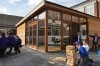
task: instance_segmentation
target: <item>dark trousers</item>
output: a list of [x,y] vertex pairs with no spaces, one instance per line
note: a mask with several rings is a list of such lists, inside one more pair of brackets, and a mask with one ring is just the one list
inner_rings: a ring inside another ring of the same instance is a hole
[[20,50],[18,46],[15,46],[14,49],[15,51],[20,53]]
[[14,46],[9,46],[10,50],[9,49],[8,54],[10,54]]
[[95,50],[96,52],[97,48],[97,43],[95,41],[92,46],[92,50]]
[[77,66],[87,66],[89,58],[90,57],[82,57],[79,62],[79,65]]
[[6,48],[2,48],[1,50],[0,48],[0,57],[3,56],[6,50]]

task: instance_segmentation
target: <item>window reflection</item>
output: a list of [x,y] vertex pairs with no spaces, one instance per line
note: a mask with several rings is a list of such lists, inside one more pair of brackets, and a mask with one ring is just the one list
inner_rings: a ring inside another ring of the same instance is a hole
[[44,43],[44,38],[45,40],[44,33],[44,27],[45,19],[44,21],[45,17],[45,12],[44,12],[40,14],[38,20],[39,21],[38,24],[38,49],[44,51],[45,50]]
[[29,45],[29,26],[27,26],[26,29],[26,45]]
[[63,14],[63,20],[67,21],[71,21],[71,15],[65,14]]
[[53,19],[60,20],[60,13],[55,11],[48,10],[48,17],[49,19]]
[[30,45],[32,45],[32,27],[30,27],[30,31],[29,35],[30,33],[29,40]]
[[86,21],[86,19],[84,18],[80,18],[80,23],[85,23]]
[[32,45],[30,47],[44,51],[44,25],[45,19],[44,21],[45,17],[45,12],[43,12],[37,16],[31,18],[27,21],[26,28],[26,44],[28,45]]
[[49,10],[48,13],[48,19],[49,17],[48,22],[48,51],[59,51],[60,50],[61,40],[61,34],[60,36],[61,32],[60,28],[61,28],[60,14],[61,13]]
[[78,17],[76,16],[72,16],[72,22],[79,22],[78,19]]
[[37,24],[36,23],[31,27],[33,28],[32,32],[33,30],[32,34],[33,32],[32,38],[33,42],[33,46],[36,50],[37,48],[37,43],[38,45],[37,41],[38,37],[37,32]]
[[64,21],[63,26],[63,42],[62,49],[66,49],[66,47],[69,43],[69,26],[66,21],[65,23]]
[[84,39],[87,39],[86,35],[87,36],[86,24],[81,24],[80,30],[81,34],[82,41]]

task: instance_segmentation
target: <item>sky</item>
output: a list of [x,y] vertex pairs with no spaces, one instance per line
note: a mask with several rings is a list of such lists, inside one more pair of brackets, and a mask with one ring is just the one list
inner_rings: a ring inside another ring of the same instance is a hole
[[[0,3],[0,13],[3,14],[14,15],[19,16],[23,16],[23,17],[27,15],[33,8],[34,10],[34,6],[35,8],[37,4],[38,5],[42,0],[1,0]],[[56,3],[67,7],[70,7],[81,2],[82,2],[86,0],[48,0],[48,1]]]

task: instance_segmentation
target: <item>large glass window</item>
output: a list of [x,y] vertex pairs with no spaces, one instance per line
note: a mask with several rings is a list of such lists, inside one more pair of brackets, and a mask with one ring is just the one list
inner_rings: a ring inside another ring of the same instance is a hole
[[26,26],[26,45],[29,45],[29,27],[27,23]]
[[[51,35],[56,36],[54,35],[59,36],[60,34],[60,28],[58,24],[57,25],[57,21],[59,24],[59,21],[53,20],[52,21],[52,26],[49,26],[48,29],[48,35]],[[55,21],[56,21],[56,22],[55,23]],[[56,25],[56,26],[55,27],[55,25]]]
[[87,23],[85,18],[80,18],[80,29],[82,41],[83,39],[87,39],[86,35],[87,37],[87,31],[86,27],[87,29],[86,25]]
[[29,19],[28,24],[31,24],[33,21],[33,19]]
[[[33,40],[34,38],[33,33],[34,35],[34,30],[35,26],[34,28],[33,21],[34,23],[34,18],[35,17],[31,18],[26,22],[26,45],[34,46],[32,45],[36,43],[33,42],[37,42]],[[37,21],[37,17],[36,15],[36,19]],[[35,30],[36,30],[37,29],[35,29]]]
[[29,19],[26,23],[26,45],[32,45],[32,28],[31,23],[32,25],[32,19]]
[[55,11],[48,10],[48,17],[49,19],[53,19],[60,20],[60,13]]
[[86,19],[84,18],[80,18],[80,23],[85,23],[86,21]]
[[[49,16],[48,23],[48,51],[59,51],[60,50],[61,40],[61,21],[59,20],[60,18],[60,13],[58,12],[53,11],[49,10],[48,13],[48,18]],[[49,14],[53,13],[52,14],[52,15]]]
[[63,20],[67,21],[71,21],[71,15],[65,14],[63,14]]
[[78,17],[74,16],[72,16],[72,22],[79,22]]
[[32,21],[35,22],[38,20],[37,16],[33,17]]
[[33,42],[32,40],[33,44],[33,47],[37,49],[37,43],[38,45],[37,41],[38,39],[37,28],[37,24],[38,23],[34,22],[33,27],[32,26],[33,30],[32,34],[33,32],[32,38]]
[[69,44],[69,38],[70,40],[69,31],[69,24],[67,22],[63,22],[63,31],[62,29],[63,33],[63,40],[62,49],[64,49],[65,50],[67,45]]
[[86,23],[87,25],[86,20],[85,18],[81,18],[74,16],[74,18],[72,18],[73,22],[72,23],[72,35],[73,39],[72,37],[73,42],[77,40],[79,41],[83,41],[82,40],[87,38],[86,35],[87,30],[86,29]]
[[45,48],[44,46],[45,42],[44,44],[45,35],[44,37],[44,32],[45,28],[44,30],[45,26],[44,28],[45,18],[45,12],[44,12],[40,14],[38,18],[38,22],[39,20],[38,25],[38,48],[39,50],[43,50],[44,52]]
[[30,26],[29,31],[30,29],[29,34],[29,44],[32,45],[32,26]]
[[[75,16],[72,16],[72,20],[71,29],[71,33],[70,34],[72,42],[74,42],[78,40],[79,42],[81,38],[80,30],[80,26],[79,17]],[[80,38],[77,38],[78,37]]]

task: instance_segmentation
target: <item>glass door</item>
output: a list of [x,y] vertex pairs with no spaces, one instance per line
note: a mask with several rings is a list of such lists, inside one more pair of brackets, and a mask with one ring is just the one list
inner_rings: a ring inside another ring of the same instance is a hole
[[69,38],[70,40],[69,33],[69,24],[67,22],[63,22],[63,39],[62,50],[65,50],[67,45],[69,44]]

